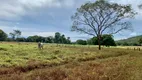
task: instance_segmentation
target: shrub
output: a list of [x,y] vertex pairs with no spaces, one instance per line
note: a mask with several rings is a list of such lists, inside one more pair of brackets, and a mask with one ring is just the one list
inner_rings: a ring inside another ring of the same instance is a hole
[[5,48],[0,47],[0,50],[3,51],[7,51],[7,49]]

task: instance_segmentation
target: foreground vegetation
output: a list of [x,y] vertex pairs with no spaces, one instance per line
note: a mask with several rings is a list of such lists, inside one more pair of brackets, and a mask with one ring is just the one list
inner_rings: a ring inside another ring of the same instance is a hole
[[127,50],[128,49],[123,47],[117,48],[118,47],[112,48],[104,48],[100,51],[94,46],[89,46],[69,45],[65,45],[49,44],[45,44],[44,49],[42,50],[37,49],[37,44],[35,43],[12,43],[2,42],[0,45],[0,80],[141,80],[142,76],[142,56],[141,51],[135,51],[131,49]]

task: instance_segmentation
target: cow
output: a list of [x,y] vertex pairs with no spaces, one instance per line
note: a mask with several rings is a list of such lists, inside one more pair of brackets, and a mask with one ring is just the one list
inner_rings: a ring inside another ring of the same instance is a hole
[[43,43],[41,42],[38,43],[38,48],[41,49],[43,49]]

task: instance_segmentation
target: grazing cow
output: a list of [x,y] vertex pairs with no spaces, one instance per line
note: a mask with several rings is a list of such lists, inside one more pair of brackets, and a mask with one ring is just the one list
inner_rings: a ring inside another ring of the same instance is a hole
[[43,49],[43,43],[41,42],[38,43],[38,48],[41,49]]
[[45,44],[41,43],[41,49],[43,49],[43,45]]

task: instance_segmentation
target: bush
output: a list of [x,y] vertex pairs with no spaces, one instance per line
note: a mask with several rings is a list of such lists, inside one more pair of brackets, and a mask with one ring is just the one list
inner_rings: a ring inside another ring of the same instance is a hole
[[76,43],[82,45],[87,45],[87,41],[83,40],[77,40]]
[[3,51],[7,51],[7,49],[5,48],[0,47],[0,50]]

